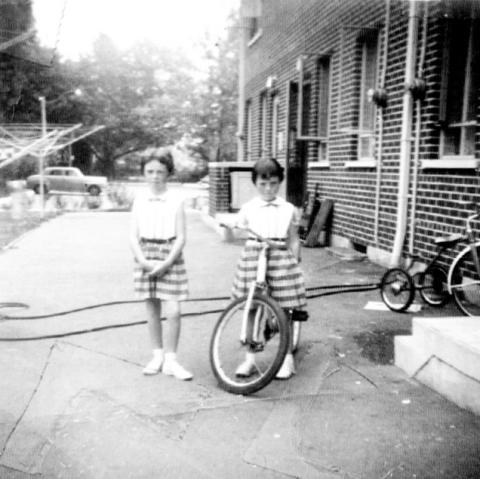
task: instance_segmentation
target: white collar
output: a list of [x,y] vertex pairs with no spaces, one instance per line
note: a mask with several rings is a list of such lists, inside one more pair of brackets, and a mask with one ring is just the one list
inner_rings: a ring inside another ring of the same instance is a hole
[[160,194],[155,194],[151,192],[150,192],[146,195],[146,199],[149,201],[163,201],[163,202],[167,200],[168,192],[168,190]]
[[259,202],[260,206],[264,207],[273,206],[277,207],[281,205],[281,198],[277,196],[277,197],[270,201],[266,201],[260,198],[259,197]]

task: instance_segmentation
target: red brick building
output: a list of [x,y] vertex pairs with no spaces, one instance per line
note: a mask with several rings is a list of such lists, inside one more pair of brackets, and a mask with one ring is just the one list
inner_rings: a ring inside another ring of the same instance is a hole
[[466,201],[480,201],[480,179],[477,169],[480,165],[480,2],[473,0],[242,0],[240,28],[242,32],[239,107],[239,155],[236,163],[212,163],[210,171],[211,190],[210,214],[236,209],[241,198],[242,170],[248,171],[254,161],[261,156],[278,158],[287,168],[285,187],[287,199],[301,207],[308,192],[317,188],[321,199],[334,199],[332,241],[368,252],[370,257],[384,263],[398,263],[407,250],[429,255],[433,236],[441,233],[458,231],[467,213]]

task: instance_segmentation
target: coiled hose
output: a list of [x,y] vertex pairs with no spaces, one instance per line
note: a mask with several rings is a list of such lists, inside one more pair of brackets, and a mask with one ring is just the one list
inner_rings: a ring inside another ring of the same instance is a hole
[[[306,288],[307,294],[307,299],[312,299],[324,296],[344,293],[368,291],[380,288],[378,283],[358,283],[352,284],[326,285]],[[78,335],[103,331],[113,329],[145,324],[146,320],[95,327],[86,329],[71,331],[63,333],[27,337],[11,338],[0,337],[0,342],[10,342],[31,341],[47,339],[54,339]],[[123,301],[113,301],[47,314],[31,316],[12,316],[0,314],[0,320],[38,320],[52,318],[103,307],[125,304],[141,303],[144,300],[125,300]],[[209,314],[217,314],[222,312],[225,308],[219,308],[205,311],[185,313],[181,317],[192,317]],[[222,301],[232,299],[226,295],[219,297],[197,298],[188,299],[187,302]],[[26,305],[19,303],[7,302],[9,303],[0,303],[0,308],[13,307],[23,307]]]

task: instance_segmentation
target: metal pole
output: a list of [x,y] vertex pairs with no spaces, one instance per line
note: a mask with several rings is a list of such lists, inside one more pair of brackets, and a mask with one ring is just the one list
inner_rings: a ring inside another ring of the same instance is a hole
[[[43,219],[45,210],[44,197],[44,161],[45,151],[43,148],[39,157],[39,161],[40,197],[40,201],[41,203],[40,208],[41,216]],[[39,99],[41,111],[41,118],[42,138],[45,138],[47,133],[46,108],[46,99],[42,95]]]

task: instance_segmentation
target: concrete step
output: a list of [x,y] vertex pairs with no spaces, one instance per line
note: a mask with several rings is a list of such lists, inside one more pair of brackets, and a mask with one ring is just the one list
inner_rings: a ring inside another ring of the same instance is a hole
[[480,381],[480,318],[465,317],[461,316],[460,317],[424,318],[413,318],[412,327],[413,336],[425,352],[437,356],[466,374]]
[[401,368],[409,375],[439,392],[460,406],[471,410],[480,415],[480,318],[462,317],[447,317],[445,318],[413,318],[412,336],[397,336],[394,343],[395,351],[395,365]]

